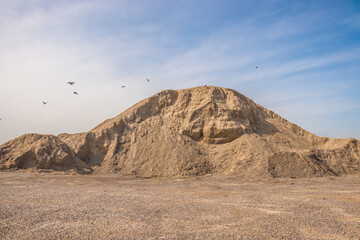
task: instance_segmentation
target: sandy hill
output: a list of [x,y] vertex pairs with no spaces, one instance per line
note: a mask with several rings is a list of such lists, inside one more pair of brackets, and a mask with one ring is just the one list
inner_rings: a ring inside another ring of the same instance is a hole
[[99,172],[100,173],[113,172],[123,175],[136,175],[145,177],[164,176],[202,175],[209,173],[235,175],[251,179],[274,177],[304,177],[349,174],[356,174],[360,172],[360,142],[355,139],[334,139],[318,137],[291,123],[269,110],[255,103],[250,99],[233,90],[217,87],[208,86],[181,90],[166,90],[140,102],[114,118],[107,120],[88,132],[76,134],[61,134],[57,136],[30,134],[24,135],[0,146],[0,166],[2,170],[16,168],[20,169],[24,168],[62,170],[74,170],[81,173]]

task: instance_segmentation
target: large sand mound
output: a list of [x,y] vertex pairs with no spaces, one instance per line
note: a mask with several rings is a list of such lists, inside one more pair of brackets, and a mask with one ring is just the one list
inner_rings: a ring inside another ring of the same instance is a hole
[[340,139],[320,138],[287,121],[271,111],[264,108],[234,90],[210,86],[179,90],[166,90],[140,102],[114,118],[107,120],[88,132],[76,134],[60,134],[59,136],[25,135],[0,146],[0,169],[19,168],[26,168],[64,170],[73,169],[79,172],[114,172],[124,175],[136,175],[145,177],[164,176],[203,175],[208,173],[233,174],[252,179],[275,177],[304,177],[360,173],[360,142],[354,139]]

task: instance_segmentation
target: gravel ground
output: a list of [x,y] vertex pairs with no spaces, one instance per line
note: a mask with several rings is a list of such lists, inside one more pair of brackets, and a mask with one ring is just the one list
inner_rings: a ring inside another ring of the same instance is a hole
[[216,176],[192,178],[168,179],[139,179],[120,177],[112,175],[94,175],[88,176],[39,173],[0,172],[0,239],[7,239],[360,239],[360,177],[349,177],[300,179],[276,179],[264,182],[244,183],[237,179]]

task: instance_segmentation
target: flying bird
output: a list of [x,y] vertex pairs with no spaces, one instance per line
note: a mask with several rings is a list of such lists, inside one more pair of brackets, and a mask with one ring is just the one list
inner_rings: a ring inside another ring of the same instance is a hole
[[121,88],[125,88],[127,86],[123,85],[122,84]]
[[78,95],[80,95],[76,92],[73,92],[73,94]]
[[148,81],[146,82],[150,82],[150,79],[149,78],[145,79]]
[[258,66],[256,66],[256,69],[258,69]]
[[45,105],[49,102],[42,101],[43,105]]
[[74,85],[76,83],[74,82],[67,82],[67,84]]

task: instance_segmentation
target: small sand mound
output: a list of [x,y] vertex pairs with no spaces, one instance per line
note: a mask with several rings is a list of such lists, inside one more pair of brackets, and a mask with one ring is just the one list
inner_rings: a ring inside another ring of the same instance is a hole
[[2,169],[15,168],[47,168],[59,170],[75,169],[80,172],[115,172],[122,175],[136,175],[146,177],[167,176],[202,175],[209,173],[235,175],[251,179],[261,179],[275,177],[304,177],[360,173],[360,145],[357,139],[338,139],[320,138],[287,121],[271,111],[264,108],[234,90],[211,86],[179,90],[166,90],[140,102],[114,118],[107,120],[88,132],[76,134],[62,134],[57,136],[26,135],[0,146],[0,163]]
[[31,169],[35,168],[40,169],[47,169],[60,171],[64,171],[73,169],[81,173],[89,173],[92,171],[86,163],[79,159],[71,148],[65,143],[61,141],[58,137],[50,135],[30,134],[26,134],[0,146],[0,166],[1,170],[14,168],[19,169]]

